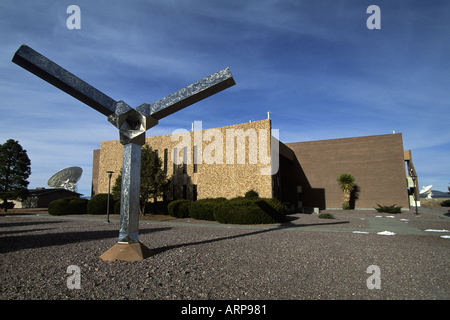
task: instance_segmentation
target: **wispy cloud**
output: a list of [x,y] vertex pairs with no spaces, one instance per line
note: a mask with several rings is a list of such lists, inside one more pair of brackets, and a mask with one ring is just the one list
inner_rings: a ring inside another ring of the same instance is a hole
[[[8,0],[0,2],[0,33],[2,40],[0,51],[0,93],[2,100],[0,123],[0,143],[10,138],[19,140],[29,152],[32,163],[31,186],[42,186],[54,171],[66,166],[79,165],[85,170],[79,187],[89,193],[93,149],[98,148],[100,141],[118,139],[117,130],[106,121],[105,117],[10,62],[13,54],[22,42],[27,44],[116,100],[123,100],[134,107],[144,102],[153,102],[225,67],[230,67],[238,85],[160,121],[147,135],[170,134],[176,127],[189,129],[193,120],[202,120],[205,127],[213,127],[266,118],[266,111],[272,111],[273,127],[280,129],[280,139],[289,142],[402,132],[405,148],[413,150],[413,158],[423,184],[440,181],[434,188],[445,190],[450,179],[448,163],[450,139],[448,127],[449,115],[450,24],[447,15],[450,3],[438,1],[377,1],[382,17],[381,30],[368,30],[366,26],[368,1],[294,1],[290,0],[206,1],[202,0],[134,1],[76,1],[81,10],[81,30],[67,30],[67,10],[70,2]],[[427,158],[441,157],[438,166],[429,167]]]

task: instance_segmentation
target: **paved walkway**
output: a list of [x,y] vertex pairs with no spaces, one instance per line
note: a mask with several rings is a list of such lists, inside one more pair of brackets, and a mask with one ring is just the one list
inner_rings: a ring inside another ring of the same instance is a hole
[[423,235],[428,233],[424,231],[412,226],[409,224],[396,218],[388,218],[384,217],[382,218],[365,218],[368,222],[370,229],[363,230],[372,233],[376,233],[384,231],[388,231],[393,232],[397,234],[416,234]]
[[[374,217],[369,217],[363,218],[368,222],[369,228],[357,230],[358,231],[363,231],[371,233],[376,233],[385,231],[389,231],[398,234],[430,235],[433,234],[446,235],[450,235],[450,227],[449,229],[450,216],[442,212],[425,207],[421,207],[419,211],[419,215],[412,218],[403,218],[401,214],[399,215],[379,214],[382,216]],[[439,225],[441,221],[446,225],[447,229],[439,228],[440,229],[427,229],[423,230],[410,224],[410,222],[416,222],[427,222]],[[420,214],[426,212],[440,217],[432,217],[435,219],[430,219],[422,218]],[[432,231],[424,231],[427,230],[440,230],[443,232]],[[442,231],[447,230],[447,233]]]

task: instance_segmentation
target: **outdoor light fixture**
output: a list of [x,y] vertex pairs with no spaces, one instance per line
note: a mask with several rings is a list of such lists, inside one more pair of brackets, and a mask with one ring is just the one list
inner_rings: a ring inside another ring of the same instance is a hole
[[418,214],[417,197],[417,190],[416,181],[417,177],[418,176],[414,175],[414,171],[411,168],[410,170],[410,176],[413,181],[414,186],[414,190],[413,194],[415,202],[415,207],[416,213],[415,211],[416,216],[420,215]]

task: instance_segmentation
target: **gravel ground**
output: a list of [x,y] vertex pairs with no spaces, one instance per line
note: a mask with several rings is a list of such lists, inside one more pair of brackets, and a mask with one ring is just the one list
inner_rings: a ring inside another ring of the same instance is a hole
[[[213,225],[191,226],[159,223],[155,224],[142,223],[140,227],[140,241],[158,253],[144,261],[128,262],[117,261],[111,262],[103,261],[98,257],[116,243],[118,232],[118,221],[108,223],[84,220],[66,220],[57,218],[13,217],[1,216],[0,221],[0,299],[228,299],[405,299],[450,299],[450,279],[448,275],[448,266],[450,259],[450,239],[444,239],[435,234],[427,236],[409,235],[384,236],[373,234],[354,234],[350,232],[314,231],[302,231],[298,229],[266,228],[239,228]],[[81,289],[68,289],[66,283],[70,274],[65,272],[71,264],[81,268]],[[380,269],[381,289],[368,290],[366,282],[371,275],[365,272],[370,265],[377,265]],[[365,223],[356,218],[344,220],[323,220],[324,223],[350,221],[339,226]],[[300,215],[293,223],[302,224],[315,217]]]

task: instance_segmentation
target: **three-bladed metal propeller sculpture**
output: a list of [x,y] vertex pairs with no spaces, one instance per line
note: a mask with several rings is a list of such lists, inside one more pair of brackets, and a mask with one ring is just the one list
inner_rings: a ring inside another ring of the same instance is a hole
[[[119,129],[120,141],[123,145],[123,159],[120,222],[118,244],[109,250],[111,254],[102,255],[103,260],[138,260],[154,253],[140,243],[138,239],[139,227],[139,205],[140,183],[141,149],[145,142],[145,131],[158,124],[159,120],[186,107],[217,93],[234,85],[236,85],[229,68],[224,69],[205,78],[151,104],[145,103],[133,109],[123,101],[116,101],[90,85],[23,43],[14,55],[12,61],[27,70],[108,117],[109,122]],[[141,250],[137,259],[132,251]],[[129,245],[133,250],[128,250],[123,245]],[[114,249],[117,245],[122,245],[120,248]]]

